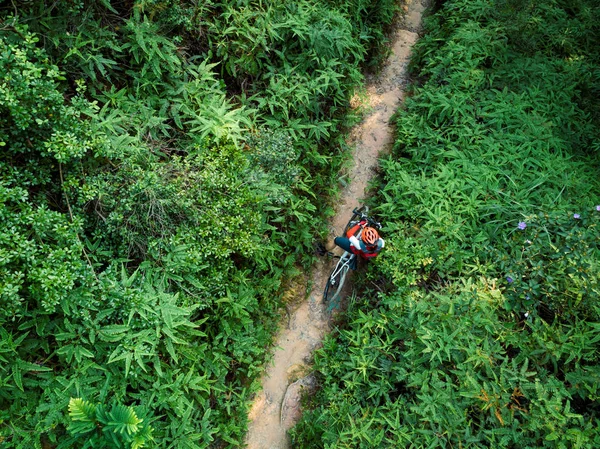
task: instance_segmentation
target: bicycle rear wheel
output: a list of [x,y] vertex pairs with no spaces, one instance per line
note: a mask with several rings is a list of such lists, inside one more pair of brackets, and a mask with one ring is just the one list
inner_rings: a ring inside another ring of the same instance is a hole
[[342,257],[336,266],[329,275],[328,280],[323,293],[323,302],[326,304],[330,304],[337,300],[340,294],[350,267],[349,264],[349,257],[347,258]]

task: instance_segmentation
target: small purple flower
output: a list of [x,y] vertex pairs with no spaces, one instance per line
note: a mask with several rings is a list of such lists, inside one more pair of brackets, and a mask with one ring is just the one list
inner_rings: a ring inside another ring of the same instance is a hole
[[526,229],[527,225],[526,222],[521,221],[521,222],[518,223],[518,227],[521,231],[522,230]]
[[512,277],[508,276],[506,279],[508,283],[512,283],[514,280]]
[[600,211],[600,205],[596,205],[596,210],[599,211]]
[[575,213],[573,216],[574,219],[580,219],[580,214]]

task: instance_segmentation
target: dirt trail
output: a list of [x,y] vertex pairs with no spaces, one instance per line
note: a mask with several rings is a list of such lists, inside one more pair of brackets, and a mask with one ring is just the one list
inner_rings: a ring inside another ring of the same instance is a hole
[[[329,322],[320,303],[326,277],[330,269],[329,262],[322,260],[315,265],[312,277],[312,290],[308,300],[302,302],[290,311],[288,323],[278,333],[272,362],[262,379],[263,391],[256,396],[249,415],[250,422],[246,442],[248,449],[290,449],[290,444],[287,432],[297,421],[301,414],[299,401],[301,390],[313,386],[313,376],[305,376],[314,350],[321,346],[322,339],[329,330]],[[400,22],[392,40],[392,52],[382,72],[368,83],[367,93],[371,111],[361,124],[357,125],[349,137],[355,148],[353,155],[354,166],[348,171],[351,182],[342,193],[338,208],[338,213],[331,224],[331,236],[338,235],[350,218],[352,209],[360,204],[368,182],[372,177],[377,166],[379,154],[388,150],[393,142],[393,130],[388,121],[403,99],[403,90],[407,81],[405,72],[412,46],[417,39],[426,0],[406,0],[407,12]]]

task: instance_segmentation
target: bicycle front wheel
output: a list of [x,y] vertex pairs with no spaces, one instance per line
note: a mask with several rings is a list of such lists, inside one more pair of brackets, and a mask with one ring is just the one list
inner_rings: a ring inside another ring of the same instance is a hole
[[349,264],[346,262],[341,260],[338,264],[332,271],[329,276],[327,283],[324,290],[323,299],[323,303],[329,304],[337,300],[340,294],[345,281],[345,279],[349,269]]

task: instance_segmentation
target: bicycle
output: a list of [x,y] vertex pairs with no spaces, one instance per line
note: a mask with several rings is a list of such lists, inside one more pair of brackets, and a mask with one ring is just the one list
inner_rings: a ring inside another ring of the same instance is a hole
[[[346,277],[349,269],[356,269],[357,259],[356,255],[345,250],[342,256],[333,256],[340,258],[329,276],[323,294],[323,302],[328,304],[328,311],[331,311],[337,303],[337,300],[343,288]],[[381,230],[381,224],[372,219],[367,215],[368,211],[368,206],[354,209],[352,217],[344,228],[344,235],[353,227],[364,220],[366,226],[367,225]],[[359,240],[362,233],[363,227],[360,227],[355,235]]]

